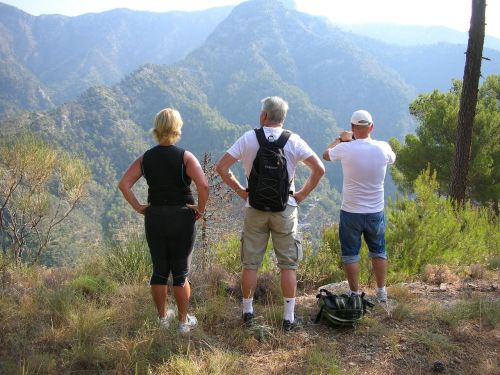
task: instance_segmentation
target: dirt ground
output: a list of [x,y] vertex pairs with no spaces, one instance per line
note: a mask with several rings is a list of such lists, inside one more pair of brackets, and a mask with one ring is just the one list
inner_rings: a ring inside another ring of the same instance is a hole
[[[277,333],[266,343],[259,342],[248,346],[248,356],[241,373],[258,374],[432,374],[438,373],[453,374],[500,374],[499,365],[500,330],[496,327],[498,321],[500,294],[497,275],[491,278],[479,280],[469,279],[436,285],[419,282],[400,284],[389,288],[389,301],[387,305],[377,304],[358,326],[353,328],[331,328],[324,324],[314,324],[313,319],[318,310],[314,293],[303,295],[297,299],[296,312],[304,316],[305,324],[301,331],[286,334]],[[335,293],[345,292],[347,284],[343,282],[324,286]],[[368,295],[372,300],[374,295]]]

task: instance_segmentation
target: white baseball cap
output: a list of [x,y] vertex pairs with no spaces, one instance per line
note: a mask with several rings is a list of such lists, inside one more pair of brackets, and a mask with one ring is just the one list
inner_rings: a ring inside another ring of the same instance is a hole
[[361,126],[368,126],[372,124],[373,122],[371,114],[368,111],[364,110],[357,110],[352,114],[351,119],[351,124]]

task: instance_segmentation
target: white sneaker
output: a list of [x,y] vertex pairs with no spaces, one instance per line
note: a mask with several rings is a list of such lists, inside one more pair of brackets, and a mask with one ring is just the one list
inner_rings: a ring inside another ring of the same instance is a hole
[[166,329],[168,328],[170,324],[174,319],[176,315],[175,311],[173,309],[169,308],[168,310],[167,308],[166,314],[164,317],[160,318],[158,318],[158,321],[161,328]]
[[381,303],[387,303],[388,296],[387,295],[387,291],[385,288],[381,289],[378,289],[377,287],[376,293],[376,297],[378,302]]
[[195,316],[190,316],[192,315],[187,314],[185,322],[179,322],[179,327],[178,329],[180,334],[185,334],[189,333],[191,329],[195,328],[197,324],[197,320]]

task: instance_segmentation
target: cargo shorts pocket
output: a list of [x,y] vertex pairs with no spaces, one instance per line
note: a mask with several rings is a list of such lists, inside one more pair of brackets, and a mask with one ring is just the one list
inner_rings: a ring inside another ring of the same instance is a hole
[[240,239],[240,260],[243,265],[243,252],[244,238],[244,234],[245,233],[241,232]]
[[298,262],[302,260],[303,258],[303,250],[301,241],[299,239],[295,239],[295,245],[297,253],[297,258],[296,256],[297,262]]

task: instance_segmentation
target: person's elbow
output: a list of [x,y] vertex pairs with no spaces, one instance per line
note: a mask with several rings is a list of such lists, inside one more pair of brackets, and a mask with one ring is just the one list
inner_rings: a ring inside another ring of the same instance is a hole
[[315,172],[320,179],[325,173],[325,169],[324,165],[320,160],[318,164],[315,168]]
[[118,184],[118,188],[122,193],[127,189],[127,185],[124,179],[121,179]]
[[209,191],[210,189],[209,185],[208,180],[204,179],[200,184],[201,185],[197,186],[198,191],[202,193],[207,196],[209,195]]
[[220,161],[215,164],[215,170],[217,173],[217,174],[221,176],[227,173],[227,167],[225,167]]
[[327,151],[324,151],[323,156],[322,154],[323,159],[327,161],[331,161],[330,158],[329,154],[329,150],[325,150]]

